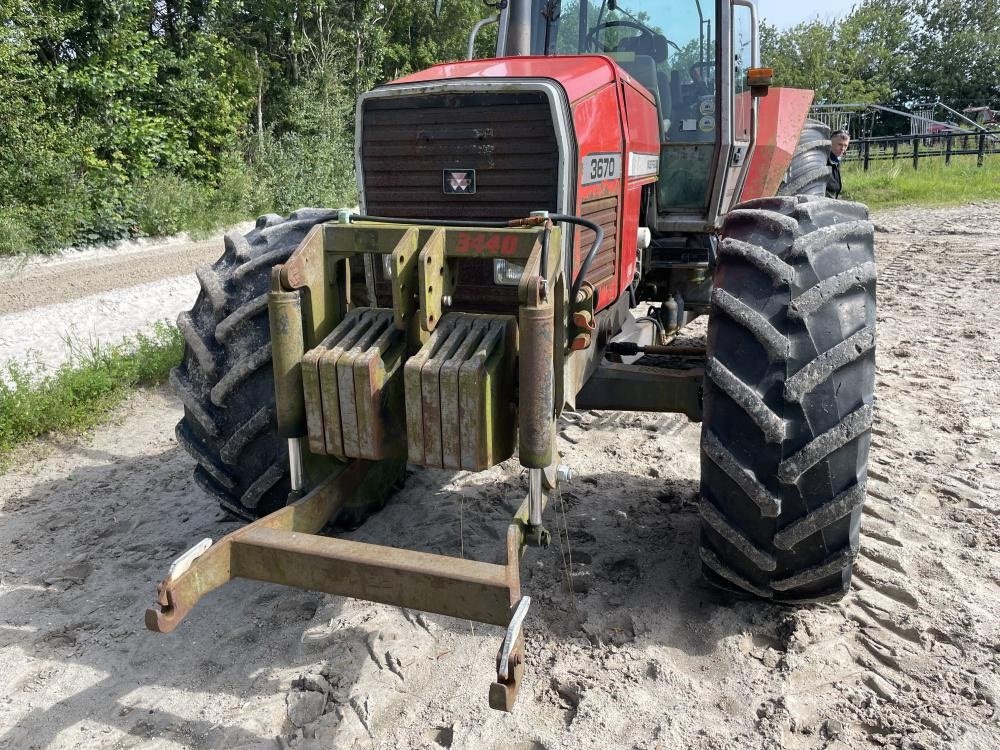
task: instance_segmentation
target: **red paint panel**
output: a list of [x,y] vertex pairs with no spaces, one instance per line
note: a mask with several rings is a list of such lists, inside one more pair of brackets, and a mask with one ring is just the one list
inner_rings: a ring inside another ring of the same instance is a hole
[[[616,230],[620,222],[620,198],[623,184],[624,162],[622,156],[624,145],[618,88],[613,78],[603,86],[575,100],[571,107],[573,124],[578,148],[575,169],[577,184],[575,213],[603,226],[605,230],[605,239],[587,279],[596,287],[598,309],[615,297],[619,279],[617,258],[621,256],[620,235]],[[598,155],[617,155],[617,172],[586,185],[588,178],[584,167],[589,157]],[[573,267],[575,276],[592,244],[593,234],[588,231],[576,231],[573,246]],[[614,65],[609,69],[614,73]]]
[[[622,72],[625,82],[621,87],[624,105],[626,145],[624,156],[627,172],[631,166],[631,154],[659,157],[661,126],[653,97],[646,89]],[[608,303],[613,302],[629,286],[635,273],[637,256],[637,239],[642,201],[642,187],[656,181],[658,173],[636,176],[627,173],[620,227],[620,244],[618,284],[614,294],[609,296]]]
[[757,139],[745,183],[740,197],[741,201],[775,195],[789,165],[815,93],[810,90],[783,88],[771,88],[766,96],[758,100],[758,114]]
[[602,86],[615,81],[617,66],[607,57],[595,55],[574,55],[570,56],[524,56],[455,62],[439,64],[422,71],[394,80],[391,84],[404,84],[468,78],[543,78],[557,80],[566,92],[570,102],[583,98]]
[[[629,78],[622,87],[624,102],[625,119],[627,124],[626,133],[629,149],[632,153],[646,153],[658,156],[660,151],[660,127],[658,114],[655,108],[655,101],[646,89]],[[655,181],[656,175],[640,178],[644,182]]]
[[[557,82],[565,91],[570,104],[576,147],[574,173],[576,181],[576,213],[600,224],[605,228],[606,238],[588,276],[597,289],[597,309],[605,308],[617,299],[630,282],[635,269],[642,186],[656,180],[656,174],[631,179],[628,174],[630,154],[660,155],[659,124],[653,96],[609,58],[597,55],[531,56],[444,63],[396,80],[392,84],[432,83],[436,81],[479,78],[510,79],[515,86],[517,79],[548,79]],[[603,162],[598,179],[591,181],[583,173],[583,163],[592,155],[617,156],[618,172],[604,177]],[[572,250],[574,271],[578,270],[594,237],[589,231],[576,231]],[[469,251],[476,252],[470,235]]]

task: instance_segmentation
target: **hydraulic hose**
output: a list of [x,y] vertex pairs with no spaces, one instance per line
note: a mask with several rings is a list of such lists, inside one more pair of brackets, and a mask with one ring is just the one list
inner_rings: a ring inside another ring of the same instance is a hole
[[604,234],[603,228],[591,221],[575,216],[563,214],[550,214],[549,218],[553,221],[563,222],[577,225],[591,230],[595,235],[594,240],[573,282],[570,293],[569,302],[570,306],[574,305],[587,273],[603,242]]

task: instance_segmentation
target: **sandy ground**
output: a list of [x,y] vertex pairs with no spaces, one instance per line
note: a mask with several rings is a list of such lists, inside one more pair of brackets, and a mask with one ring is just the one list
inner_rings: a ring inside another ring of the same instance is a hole
[[[581,414],[563,424],[561,450],[579,475],[546,518],[561,534],[549,549],[526,552],[523,589],[535,599],[526,623],[528,661],[522,694],[512,716],[490,711],[485,702],[500,629],[383,606],[241,581],[211,595],[168,637],[144,631],[141,617],[171,559],[203,536],[217,538],[235,527],[191,481],[192,462],[172,438],[180,404],[165,391],[141,393],[117,412],[114,421],[85,438],[32,446],[0,484],[0,748],[398,748],[516,750],[571,748],[995,748],[1000,746],[1000,372],[1000,205],[953,209],[897,211],[876,216],[880,265],[878,401],[867,507],[854,589],[841,603],[796,609],[726,599],[700,582],[697,549],[698,427],[675,415]],[[386,509],[349,537],[498,562],[503,530],[526,489],[515,467],[499,467],[480,475],[416,472]]]

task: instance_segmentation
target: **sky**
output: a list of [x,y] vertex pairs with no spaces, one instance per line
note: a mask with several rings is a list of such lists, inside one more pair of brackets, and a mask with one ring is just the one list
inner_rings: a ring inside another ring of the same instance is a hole
[[[756,0],[759,18],[781,30],[787,29],[800,23],[818,18],[824,22],[847,16],[853,6],[860,4],[861,0]],[[661,27],[665,27],[663,21],[665,12],[669,12],[675,34],[669,36],[685,39],[692,35],[687,32],[693,29],[696,37],[697,18],[694,0],[620,0],[622,6],[633,13],[644,11]],[[715,9],[712,0],[702,0],[702,9]],[[591,0],[595,8],[601,5],[601,0]],[[706,10],[707,15],[714,16],[714,10]]]
[[812,20],[818,17],[824,21],[846,16],[854,5],[858,4],[859,0],[757,0],[758,13],[762,20],[774,25],[779,29],[786,29],[802,22]]

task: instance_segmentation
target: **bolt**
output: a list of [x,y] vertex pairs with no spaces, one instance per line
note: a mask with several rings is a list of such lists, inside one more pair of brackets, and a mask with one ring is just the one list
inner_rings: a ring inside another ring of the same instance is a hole
[[568,482],[574,479],[577,473],[571,467],[564,465],[558,465],[556,471],[557,480],[560,482]]

